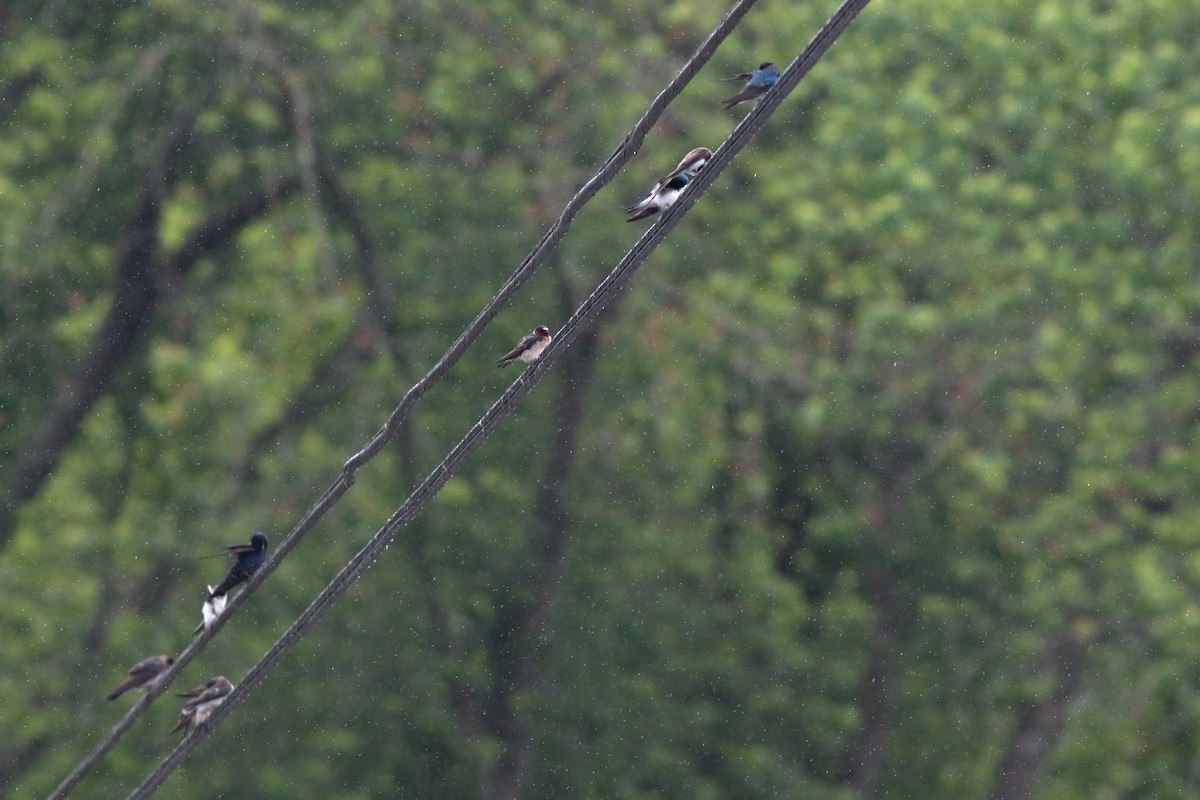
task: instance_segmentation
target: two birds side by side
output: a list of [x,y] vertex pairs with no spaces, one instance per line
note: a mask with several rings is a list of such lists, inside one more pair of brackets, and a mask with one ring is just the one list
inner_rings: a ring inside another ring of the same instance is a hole
[[177,723],[167,735],[167,737],[182,729],[184,736],[206,721],[216,709],[235,688],[234,684],[222,675],[207,681],[204,685],[176,695],[186,700]]

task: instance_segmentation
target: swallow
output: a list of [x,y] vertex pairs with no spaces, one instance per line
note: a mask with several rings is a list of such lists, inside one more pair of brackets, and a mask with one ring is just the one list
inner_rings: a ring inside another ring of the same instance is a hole
[[228,597],[224,594],[214,594],[214,586],[210,585],[206,589],[205,599],[202,604],[202,621],[193,631],[193,636],[212,626],[224,611]]
[[268,543],[266,535],[261,532],[257,532],[252,535],[251,544],[228,546],[223,553],[235,556],[235,560],[224,580],[214,589],[209,591],[209,597],[222,596],[254,575],[264,562]]
[[505,367],[517,360],[526,363],[531,363],[537,360],[552,340],[550,329],[544,325],[538,325],[533,331],[522,338],[513,349],[496,362],[497,367]]
[[778,82],[780,75],[778,68],[772,62],[763,62],[758,69],[748,73],[742,73],[732,77],[719,79],[723,81],[745,81],[742,90],[733,96],[723,101],[723,109],[728,110],[743,102],[758,99]]
[[236,687],[224,676],[219,676],[190,691],[178,694],[179,697],[188,698],[181,711],[179,720],[176,725],[167,735],[171,735],[182,729],[184,737],[193,729],[207,721],[213,712]]
[[708,148],[700,147],[690,151],[673,171],[658,181],[648,195],[642,200],[626,209],[629,215],[626,221],[631,222],[651,216],[664,210],[673,205],[689,182],[714,154]]
[[174,658],[168,655],[157,655],[142,660],[133,665],[128,672],[129,677],[119,686],[107,695],[107,700],[112,701],[129,691],[135,689],[146,691],[153,687],[158,678],[174,663]]

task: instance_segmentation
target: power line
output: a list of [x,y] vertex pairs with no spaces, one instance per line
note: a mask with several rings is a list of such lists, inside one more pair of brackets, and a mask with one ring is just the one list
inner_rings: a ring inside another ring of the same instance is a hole
[[102,760],[157,697],[164,693],[179,675],[295,546],[340,500],[353,484],[355,473],[376,456],[392,439],[419,399],[438,384],[520,288],[546,260],[567,233],[576,215],[638,152],[646,136],[672,100],[679,95],[758,0],[737,0],[723,19],[653,102],[601,167],[572,198],[546,233],[494,296],[425,376],[409,389],[379,431],[343,465],[342,472],[276,548],[240,594],[232,598],[223,615],[189,644],[154,688],[134,704],[87,756],[63,780],[47,800],[63,800],[101,760]]
[[775,88],[742,120],[675,204],[661,215],[564,325],[540,359],[520,375],[359,552],[351,560],[246,675],[232,694],[216,709],[209,720],[184,739],[126,799],[143,800],[151,796],[173,772],[265,678],[392,542],[398,532],[416,517],[544,375],[583,328],[628,287],[629,281],[642,264],[725,168],[763,126],[774,111],[831,46],[870,0],[846,0],[781,76]]

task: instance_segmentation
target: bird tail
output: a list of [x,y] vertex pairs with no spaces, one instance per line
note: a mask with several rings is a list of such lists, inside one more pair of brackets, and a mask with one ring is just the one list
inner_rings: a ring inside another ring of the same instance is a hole
[[630,209],[630,215],[626,221],[628,222],[632,222],[651,216],[660,210],[655,206],[651,205],[636,210]]
[[107,700],[112,701],[118,698],[133,687],[131,683],[132,682],[128,681],[123,683],[106,696]]
[[228,576],[214,589],[208,586],[208,601],[226,594],[243,581],[235,576]]
[[186,714],[181,714],[180,718],[176,725],[163,737],[164,739],[169,738],[181,729],[184,730],[184,735],[186,736],[192,717],[191,713]]
[[728,110],[733,108],[739,104],[759,97],[763,92],[757,92],[751,89],[747,89],[723,101],[723,109]]

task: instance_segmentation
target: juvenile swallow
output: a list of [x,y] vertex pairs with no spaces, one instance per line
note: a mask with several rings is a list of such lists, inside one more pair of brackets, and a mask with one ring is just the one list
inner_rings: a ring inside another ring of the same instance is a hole
[[223,594],[218,595],[214,594],[214,586],[207,586],[205,599],[202,604],[202,622],[193,630],[193,636],[210,627],[224,611],[227,601],[227,596]]
[[174,658],[168,655],[157,655],[142,660],[133,665],[128,671],[129,677],[119,686],[106,696],[109,701],[115,700],[123,694],[134,689],[149,690],[162,673],[166,671],[174,662]]
[[780,76],[778,68],[772,62],[763,62],[758,69],[748,73],[742,73],[732,77],[719,79],[723,81],[746,81],[741,91],[733,96],[723,101],[723,109],[728,110],[743,102],[756,99],[760,97],[776,84]]
[[550,329],[544,325],[539,325],[529,334],[523,337],[513,349],[497,361],[497,367],[505,367],[517,360],[526,363],[531,363],[537,360],[552,340]]
[[714,154],[706,147],[699,147],[690,151],[673,171],[658,181],[648,195],[642,200],[626,209],[629,215],[626,221],[631,222],[651,216],[672,206],[689,182]]
[[194,728],[204,723],[235,687],[225,676],[219,676],[190,691],[178,694],[179,697],[188,698],[181,711],[179,720],[176,725],[167,735],[167,737],[182,729],[185,736]]
[[230,546],[224,549],[226,554],[235,556],[235,560],[224,580],[214,589],[209,591],[209,597],[223,596],[238,585],[248,580],[260,568],[264,561],[268,543],[266,535],[261,532],[255,532],[252,537],[250,544]]

